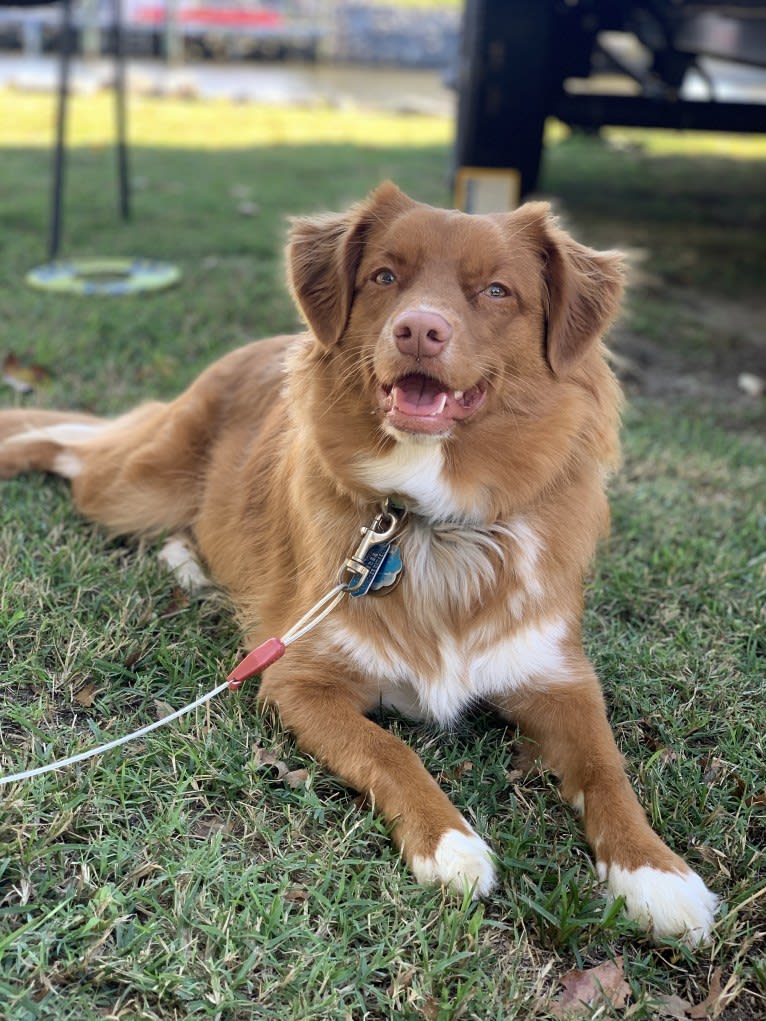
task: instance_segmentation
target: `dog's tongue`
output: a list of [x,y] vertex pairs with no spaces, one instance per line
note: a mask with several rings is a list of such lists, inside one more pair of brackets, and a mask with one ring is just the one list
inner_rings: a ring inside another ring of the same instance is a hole
[[448,393],[440,383],[423,375],[414,374],[401,378],[393,387],[394,407],[404,414],[416,416],[432,416],[441,414],[444,410],[448,397]]

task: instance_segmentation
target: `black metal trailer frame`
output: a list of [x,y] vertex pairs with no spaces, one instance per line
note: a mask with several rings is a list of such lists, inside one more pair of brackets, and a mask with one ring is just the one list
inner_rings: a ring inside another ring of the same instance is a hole
[[[706,101],[681,98],[681,85],[692,68],[713,88],[700,58],[716,57],[766,68],[766,2],[751,0],[723,3],[706,0],[466,0],[458,78],[458,115],[456,149],[456,205],[471,207],[468,182],[495,171],[505,173],[517,200],[535,188],[540,168],[545,120],[554,116],[569,126],[591,130],[610,125],[766,133],[766,103],[721,101],[712,95]],[[647,59],[636,62],[610,46],[603,33],[630,33]],[[599,91],[593,76],[605,72],[621,80],[623,87],[616,91]],[[569,84],[576,79],[584,87],[573,91]]]

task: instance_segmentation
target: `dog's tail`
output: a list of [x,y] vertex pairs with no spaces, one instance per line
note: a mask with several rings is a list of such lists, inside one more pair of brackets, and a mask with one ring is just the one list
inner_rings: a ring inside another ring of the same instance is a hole
[[34,470],[51,472],[71,477],[65,461],[67,448],[78,441],[92,436],[104,427],[106,420],[82,413],[73,413],[31,409],[0,410],[0,478],[10,478],[20,473]]
[[71,480],[74,503],[82,514],[116,534],[152,535],[188,528],[197,511],[211,431],[203,402],[180,398],[176,403],[149,402],[111,420],[84,414],[30,410],[0,411],[0,479],[8,479],[27,471],[44,471]]

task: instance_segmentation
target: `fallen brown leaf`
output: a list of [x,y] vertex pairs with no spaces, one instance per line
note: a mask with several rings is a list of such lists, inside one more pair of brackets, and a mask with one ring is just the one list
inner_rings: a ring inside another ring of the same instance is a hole
[[213,815],[208,817],[199,818],[192,824],[191,831],[193,835],[206,839],[218,833],[229,833],[232,829],[231,823],[218,816]]
[[253,751],[257,765],[266,767],[270,767],[274,769],[280,779],[284,778],[289,771],[287,765],[281,760],[279,760],[275,754],[264,749],[256,747]]
[[51,374],[43,367],[39,365],[24,365],[13,352],[7,354],[3,360],[1,371],[3,381],[19,393],[31,393],[37,388],[51,379]]
[[142,655],[142,650],[136,649],[128,655],[125,660],[124,665],[126,669],[131,669],[138,661]]
[[86,685],[74,694],[74,700],[81,706],[85,708],[91,708],[99,691],[94,684],[91,683]]
[[293,788],[297,788],[305,785],[309,776],[309,771],[304,768],[299,768],[285,773],[283,778],[289,787]]
[[726,998],[721,987],[721,976],[722,970],[719,966],[712,972],[708,994],[705,1000],[695,1006],[691,1007],[688,1013],[689,1018],[698,1021],[704,1019],[717,1017],[721,1012],[726,1004]]
[[285,891],[284,898],[288,903],[297,903],[304,902],[309,899],[309,892],[303,887],[295,886],[289,888]]
[[710,757],[707,762],[705,770],[702,778],[704,783],[712,784],[718,777],[721,772],[728,768],[728,764],[726,761],[716,757]]
[[165,701],[159,699],[155,699],[155,707],[156,719],[159,720],[168,716],[175,712],[175,708]]
[[170,617],[188,608],[191,602],[189,594],[185,590],[177,585],[172,591],[170,601],[168,605],[160,615],[162,619]]
[[689,1012],[692,1008],[692,1004],[688,1001],[681,998],[675,995],[658,996],[656,1007],[658,1015],[663,1018],[667,1018],[676,1019],[676,1021],[688,1021],[689,1016]]
[[428,997],[425,1001],[422,1008],[422,1012],[427,1021],[437,1021],[440,1011],[440,1006],[439,1001],[432,997]]
[[615,1009],[623,1008],[631,994],[630,988],[625,980],[622,955],[613,960],[584,971],[574,969],[561,977],[559,981],[564,987],[564,991],[556,1002],[549,1007],[550,1014],[556,1018],[567,1019],[585,1018],[591,1014],[594,1007],[609,1006]]
[[417,974],[417,969],[413,967],[406,967],[400,974],[393,978],[388,987],[387,993],[390,999],[402,991],[411,988],[414,980]]
[[745,805],[749,807],[756,806],[766,806],[766,789],[764,789],[763,793],[750,796],[745,799]]

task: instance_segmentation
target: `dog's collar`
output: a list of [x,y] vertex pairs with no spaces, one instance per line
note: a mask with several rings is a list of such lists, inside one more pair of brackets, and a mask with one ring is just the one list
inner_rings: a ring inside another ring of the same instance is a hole
[[408,513],[408,509],[404,499],[396,493],[386,498],[383,504],[383,508],[389,508],[405,517]]

